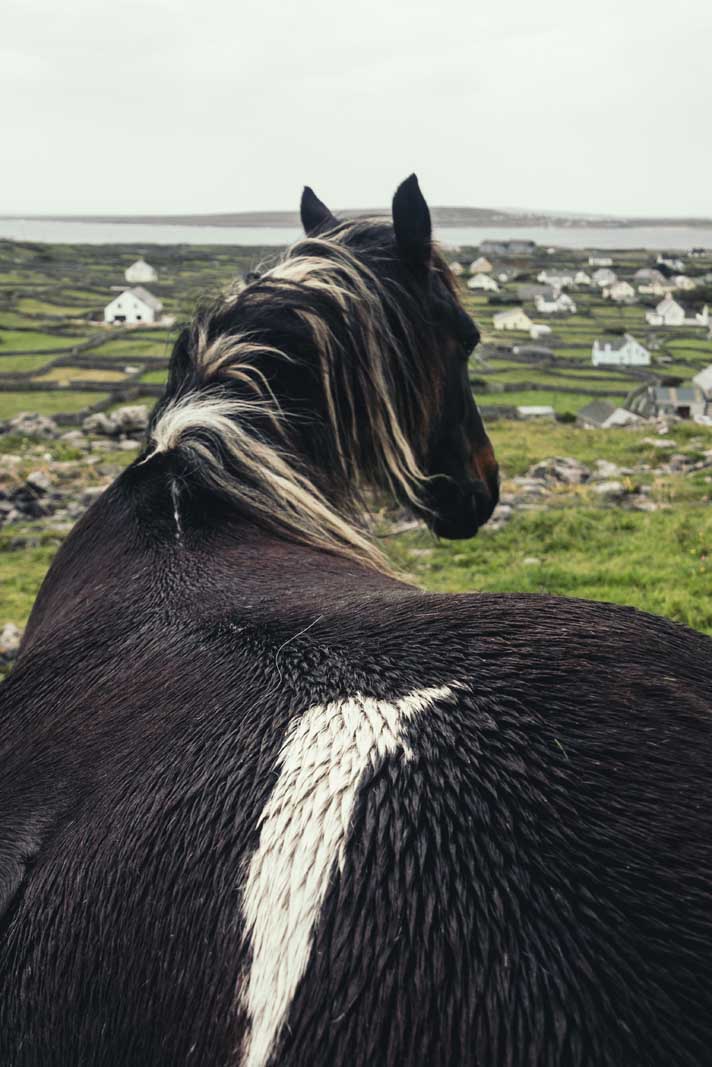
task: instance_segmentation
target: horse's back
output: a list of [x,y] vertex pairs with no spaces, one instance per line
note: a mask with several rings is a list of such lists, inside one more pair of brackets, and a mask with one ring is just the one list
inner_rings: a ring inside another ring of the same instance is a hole
[[[3,1063],[370,1064],[700,1064],[712,1046],[712,846],[710,642],[688,630],[623,609],[538,598],[440,597],[390,591],[258,618],[223,611],[171,635],[159,652],[139,642],[107,655],[114,667],[83,678],[81,701],[72,709],[68,677],[50,723],[36,715],[11,754],[21,787],[2,796],[8,845],[20,871],[3,928],[0,1048]],[[33,670],[34,683],[18,674],[14,692],[41,699],[43,672]]]

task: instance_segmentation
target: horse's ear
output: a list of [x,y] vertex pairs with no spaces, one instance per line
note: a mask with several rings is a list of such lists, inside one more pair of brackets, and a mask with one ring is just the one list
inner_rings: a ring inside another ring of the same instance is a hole
[[392,213],[396,242],[403,258],[414,266],[426,267],[430,261],[432,248],[431,241],[432,231],[430,213],[426,202],[420,190],[416,175],[412,174],[400,184],[393,198]]
[[337,220],[325,204],[320,200],[309,186],[305,186],[301,197],[300,210],[302,225],[307,236],[312,236],[337,224]]

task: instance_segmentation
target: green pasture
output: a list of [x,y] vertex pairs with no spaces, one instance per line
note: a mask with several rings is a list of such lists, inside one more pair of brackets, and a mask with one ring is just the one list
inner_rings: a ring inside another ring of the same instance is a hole
[[22,412],[34,412],[51,416],[61,413],[71,413],[80,411],[97,403],[106,398],[106,393],[92,392],[72,392],[68,390],[54,390],[52,391],[26,391],[0,392],[0,419],[9,419]]

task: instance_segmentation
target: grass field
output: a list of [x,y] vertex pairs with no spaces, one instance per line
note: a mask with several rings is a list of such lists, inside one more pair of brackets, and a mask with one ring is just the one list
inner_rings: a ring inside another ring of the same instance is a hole
[[[574,426],[497,422],[491,431],[506,490],[508,480],[527,471],[536,462],[554,456],[571,456],[591,466],[600,458],[625,466],[649,465],[651,499],[665,505],[664,510],[647,513],[594,504],[587,491],[565,497],[545,511],[517,513],[501,530],[484,529],[470,541],[437,541],[425,529],[385,538],[383,544],[398,568],[414,582],[434,591],[534,592],[589,598],[627,604],[668,617],[712,634],[712,480],[709,471],[686,477],[662,475],[657,469],[669,458],[668,452],[645,442],[650,430],[589,432]],[[13,548],[18,532],[15,527],[0,532],[0,584],[4,592],[0,623],[11,621],[22,626],[60,540],[54,534],[33,534],[31,547]],[[712,448],[712,430],[681,423],[674,430],[675,448],[696,454]],[[26,454],[22,470],[28,472],[38,464],[30,441],[7,440],[7,450]],[[59,442],[41,444],[57,460],[80,456]],[[123,467],[133,456],[122,452],[102,455],[102,461]]]
[[34,391],[0,392],[0,419],[8,419],[22,412],[39,412],[46,415],[79,411],[96,403],[105,398],[106,393],[84,392],[72,392],[68,390]]
[[[669,476],[658,471],[669,455],[645,442],[652,429],[595,433],[559,423],[533,424],[499,419],[490,428],[505,483],[538,461],[554,456],[571,456],[589,464],[604,458],[623,466],[649,465],[642,477],[662,511],[638,512],[596,503],[590,492],[571,493],[542,512],[519,512],[499,531],[485,527],[478,537],[468,542],[437,542],[424,530],[387,538],[385,544],[397,566],[427,589],[454,591],[545,592],[615,601],[662,613],[712,634],[712,516],[710,475]],[[44,246],[5,242],[0,247],[0,378],[21,370],[64,385],[60,390],[29,391],[19,383],[0,393],[0,418],[5,419],[26,410],[52,415],[79,411],[112,394],[112,388],[125,382],[124,365],[141,368],[141,382],[161,383],[167,371],[155,369],[155,359],[167,357],[178,329],[114,333],[87,321],[82,327],[65,325],[80,311],[103,307],[122,283],[124,268],[146,250],[121,246]],[[616,369],[594,370],[591,365],[591,341],[606,330],[628,330],[652,349],[654,374],[685,380],[712,361],[712,341],[703,329],[653,330],[645,323],[646,306],[617,307],[594,290],[576,290],[577,314],[560,317],[538,315],[530,300],[523,305],[532,320],[550,324],[553,333],[534,343],[527,334],[494,331],[491,319],[502,307],[464,288],[463,299],[481,328],[483,341],[470,369],[478,401],[485,407],[551,404],[558,414],[574,414],[590,400],[606,395],[616,404],[639,382]],[[159,271],[159,283],[149,287],[179,319],[190,314],[200,299],[225,287],[235,276],[274,254],[274,250],[160,246],[147,255]],[[24,624],[40,583],[59,542],[57,534],[28,531],[30,543],[21,548],[23,530],[0,530],[1,620]],[[566,251],[550,257],[543,253],[515,265],[520,275],[504,287],[505,296],[514,297],[518,285],[533,282],[541,268],[586,266],[584,252]],[[43,464],[42,455],[83,463],[59,442],[31,443],[0,437],[0,451],[27,452],[25,474]],[[46,368],[53,358],[42,351],[71,349],[90,336],[101,342],[83,354],[94,366]],[[712,430],[681,423],[671,434],[680,450],[712,449]],[[614,256],[619,277],[630,279],[638,267],[651,265],[655,257],[629,251]],[[554,363],[531,354],[525,363],[514,357],[512,346],[533,344],[552,349]],[[104,382],[107,388],[88,393],[71,388],[74,378]],[[132,456],[101,453],[101,463],[126,464]],[[698,273],[712,270],[712,258],[690,262]],[[466,249],[457,257],[467,264],[475,253]],[[671,364],[656,364],[661,355],[673,359]]]

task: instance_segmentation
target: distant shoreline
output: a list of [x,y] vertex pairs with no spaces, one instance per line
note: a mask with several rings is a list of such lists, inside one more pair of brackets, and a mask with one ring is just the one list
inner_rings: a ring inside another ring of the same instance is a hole
[[[700,228],[712,228],[712,218],[634,217],[600,217],[532,212],[523,212],[461,207],[436,207],[432,209],[433,222],[440,229],[474,226],[490,226],[586,229],[624,229],[640,227],[653,228],[663,227]],[[300,222],[298,213],[293,211],[263,211],[210,214],[132,215],[101,214],[97,215],[27,214],[15,213],[0,214],[1,220],[127,225],[175,226],[233,228],[251,228],[298,227]],[[384,209],[337,211],[341,217],[353,218],[386,213]]]

